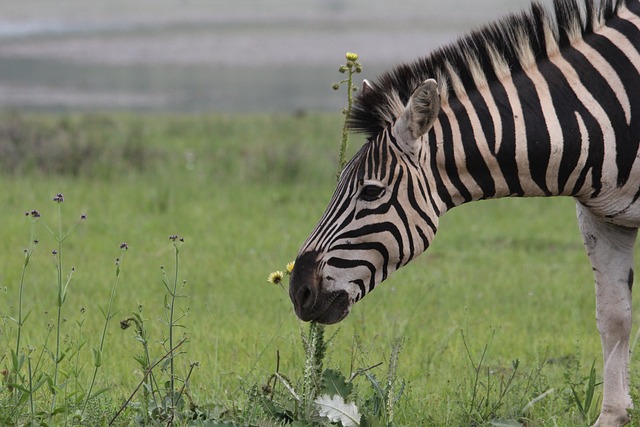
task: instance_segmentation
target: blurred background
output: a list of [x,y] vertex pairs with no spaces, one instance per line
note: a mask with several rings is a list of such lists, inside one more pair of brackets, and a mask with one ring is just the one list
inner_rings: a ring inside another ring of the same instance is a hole
[[474,27],[510,12],[525,9],[530,0],[399,0],[111,0],[105,1],[69,0],[0,1],[0,109],[73,111],[114,110],[180,112],[294,112],[302,110],[340,110],[343,97],[331,91],[331,84],[339,79],[337,68],[347,51],[357,52],[364,67],[363,76],[370,79],[390,66],[425,54]]

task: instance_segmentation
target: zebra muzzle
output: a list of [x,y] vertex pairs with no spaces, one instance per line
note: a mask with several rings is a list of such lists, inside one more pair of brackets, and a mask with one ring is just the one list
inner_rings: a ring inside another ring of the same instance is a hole
[[347,291],[341,290],[326,290],[324,284],[325,280],[318,272],[317,252],[308,252],[299,256],[295,263],[289,286],[289,294],[297,316],[304,321],[315,321],[325,324],[337,323],[349,314],[351,305]]

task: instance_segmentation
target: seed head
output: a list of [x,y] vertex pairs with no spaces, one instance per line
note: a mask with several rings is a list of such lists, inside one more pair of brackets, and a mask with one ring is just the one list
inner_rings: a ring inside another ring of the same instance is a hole
[[120,249],[124,251],[128,250],[128,244],[125,242],[123,242],[122,244],[121,242]]
[[64,201],[64,197],[62,193],[58,193],[53,199],[54,202],[61,203]]
[[129,328],[130,326],[130,324],[133,319],[132,318],[128,318],[120,321],[120,325],[121,329],[125,330]]

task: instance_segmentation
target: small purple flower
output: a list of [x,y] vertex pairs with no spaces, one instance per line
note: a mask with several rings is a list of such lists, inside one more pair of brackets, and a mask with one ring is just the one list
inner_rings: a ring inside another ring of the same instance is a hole
[[87,215],[83,213],[83,214],[80,215],[80,220],[85,220],[87,219]]
[[54,256],[58,254],[57,250],[53,250],[52,253]]
[[53,198],[53,200],[54,202],[61,203],[64,201],[64,197],[63,194],[59,193]]
[[124,251],[128,250],[129,248],[128,249],[128,244],[125,242],[124,242],[120,245],[120,249]]

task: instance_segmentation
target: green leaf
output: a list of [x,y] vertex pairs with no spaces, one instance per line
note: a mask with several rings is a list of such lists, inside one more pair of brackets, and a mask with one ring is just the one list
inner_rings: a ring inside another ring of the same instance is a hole
[[18,355],[12,348],[11,351],[12,367],[14,372],[19,372],[24,363],[25,357],[23,354]]
[[101,355],[102,353],[99,349],[93,348],[94,362],[94,366],[97,368],[101,366]]
[[354,403],[348,403],[339,395],[336,396],[322,395],[314,401],[319,411],[319,415],[327,418],[332,422],[339,422],[345,427],[359,427],[361,416],[357,407]]
[[370,381],[373,388],[376,393],[376,395],[383,399],[384,399],[386,394],[381,387],[375,376],[367,372],[364,372],[365,377]]
[[15,383],[9,383],[8,386],[12,387],[24,393],[29,393],[29,391],[24,385]]
[[110,390],[111,389],[106,387],[101,389],[100,389],[94,392],[89,398],[90,399],[94,398]]
[[260,403],[264,411],[272,418],[279,421],[293,421],[293,412],[288,408],[281,404],[274,402],[271,400],[264,397],[260,399]]
[[55,415],[60,414],[66,412],[68,408],[67,407],[66,405],[62,405],[55,408],[51,415]]
[[321,394],[327,394],[330,396],[339,395],[345,399],[351,394],[353,387],[353,383],[347,382],[345,376],[339,371],[332,369],[325,369],[322,375],[322,387]]
[[135,361],[137,361],[142,367],[146,369],[147,365],[147,362],[145,357],[141,355],[134,355],[133,357]]
[[33,309],[31,308],[25,313],[22,320],[22,324],[24,325],[24,324],[32,312]]

